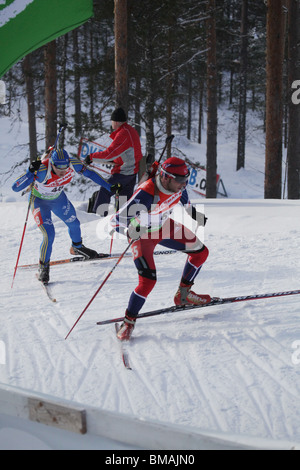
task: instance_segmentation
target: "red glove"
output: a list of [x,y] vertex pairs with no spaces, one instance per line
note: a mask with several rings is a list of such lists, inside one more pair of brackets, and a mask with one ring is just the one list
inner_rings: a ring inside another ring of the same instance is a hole
[[157,171],[159,165],[157,161],[154,161],[151,166],[149,170],[148,171],[149,175],[149,179],[153,178],[156,175]]

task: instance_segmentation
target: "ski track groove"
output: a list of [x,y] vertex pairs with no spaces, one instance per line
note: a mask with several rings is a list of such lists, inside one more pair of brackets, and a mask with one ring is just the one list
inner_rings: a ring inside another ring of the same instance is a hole
[[[274,430],[268,414],[262,402],[260,394],[263,393],[257,387],[253,388],[253,373],[247,368],[243,367],[243,370],[240,366],[239,371],[241,379],[245,385],[245,390],[257,411],[258,415],[260,415],[264,423],[265,427],[269,433],[268,435],[272,437],[274,436]],[[283,387],[283,386],[271,373],[261,366],[259,362],[254,360],[247,354],[243,352],[240,348],[233,344],[232,340],[226,337],[227,333],[224,334],[224,338],[230,345],[232,347],[248,361],[252,363],[255,368],[259,368],[263,373],[267,375],[269,380],[274,383],[280,391]],[[292,394],[284,385],[284,390],[295,399],[299,400],[299,397]],[[267,395],[263,397],[264,403],[267,407],[268,411],[272,405],[266,404],[267,400]],[[248,383],[245,377],[252,379]],[[245,332],[242,333],[245,335]]]
[[[141,382],[145,387],[152,397],[159,409],[163,409],[162,402],[163,404],[163,398],[154,385],[156,381],[151,381],[151,375],[152,371],[155,365],[153,358],[155,356],[151,355],[150,361],[147,352],[145,355],[145,349],[146,345],[144,344],[145,338],[141,337],[141,344],[133,338],[135,348],[130,347],[128,350],[130,362],[132,366],[134,372],[136,376],[140,378]],[[157,346],[157,341],[152,338],[152,342]],[[135,354],[134,349],[138,349],[137,354]],[[150,348],[150,354],[154,348]],[[149,346],[147,344],[147,351],[149,350]],[[134,360],[131,358],[134,357]],[[136,338],[137,340],[140,338]],[[142,366],[145,365],[145,367]]]
[[[199,401],[200,401],[198,396],[200,391],[203,398],[203,406],[201,410],[197,410],[202,413],[204,409],[208,420],[211,421],[211,416],[216,427],[218,429],[224,430],[224,423],[221,422],[219,413],[211,403],[210,395],[209,391],[204,389],[203,385],[204,381],[203,375],[201,372],[201,367],[198,367],[197,370],[198,376],[194,371],[194,367],[192,363],[187,358],[186,354],[186,349],[184,344],[180,344],[179,347],[182,351],[181,358],[181,365],[185,364],[186,371],[185,376],[189,381],[185,384],[185,388],[189,393],[190,398],[194,403],[196,395]],[[190,390],[190,384],[192,384],[194,391],[195,395],[194,396]],[[207,413],[206,408],[207,402],[209,405],[210,413]]]
[[[256,330],[260,332],[264,332],[264,336],[263,334],[259,339],[265,340],[263,341],[258,341],[257,337],[254,337],[249,331],[249,337],[251,337],[254,342],[260,347],[265,349],[268,353],[270,355],[271,355],[276,358],[276,360],[281,362],[282,365],[287,366],[291,366],[290,362],[288,362],[282,357],[280,356],[284,355],[284,349],[282,344],[265,331],[263,330],[261,326],[256,326]],[[276,347],[276,348],[271,348],[265,343],[269,342],[269,341],[273,343]],[[274,351],[276,349],[275,353]]]
[[250,375],[248,370],[244,367],[240,367],[239,369],[241,382],[244,383],[244,390],[247,391],[247,394],[249,398],[257,412],[257,416],[259,419],[259,415],[262,419],[267,433],[267,435],[272,436],[273,434],[273,429],[268,417],[265,417],[266,413],[262,405],[261,405],[259,397],[255,396],[258,392],[254,389],[254,393],[249,393],[248,391],[251,386],[252,389],[252,385],[251,383],[250,385],[246,379],[246,375],[249,380],[249,382],[253,382],[252,379],[252,375]]
[[[187,393],[188,387],[186,383],[183,384],[183,378],[190,380],[189,374],[190,374],[192,369],[191,363],[187,361],[186,346],[187,345],[183,344],[179,346],[183,350],[183,354],[179,354],[180,351],[172,349],[172,353],[174,360],[171,364],[173,374],[176,377],[177,383],[180,389],[184,389],[184,393]],[[197,393],[201,392],[206,409],[207,409],[207,403],[211,412],[209,415],[206,410],[207,419],[213,418],[214,424],[216,429],[223,429],[223,423],[220,422],[219,415],[215,408],[211,402],[209,390],[204,386],[205,380],[200,372],[201,368],[198,368],[199,380],[198,382],[200,387]],[[170,345],[168,345],[164,352],[166,356],[168,356],[167,351],[170,353]],[[186,371],[182,371],[181,369],[184,364]],[[178,361],[180,364],[180,374],[178,374],[179,367],[178,366]],[[182,357],[186,360],[183,362]],[[192,402],[194,399],[192,396]]]
[[[120,396],[122,395],[118,389],[117,400],[116,399],[115,386],[115,382],[119,377],[119,371],[116,363],[116,367],[112,366],[109,370],[109,374],[105,378],[105,384],[103,388],[103,380],[102,383],[102,388],[99,392],[99,396],[104,397],[104,399],[100,406],[104,409],[112,410],[112,411],[116,410],[121,411],[122,409],[122,402]],[[114,403],[111,403],[111,397],[114,397]]]
[[[298,395],[291,392],[292,391],[288,388],[277,379],[274,374],[274,371],[269,370],[261,364],[261,359],[256,356],[253,359],[253,353],[251,357],[239,347],[235,344],[233,344],[233,338],[230,338],[228,332],[224,333],[224,337],[229,344],[234,347],[236,351],[243,355],[247,360],[252,362],[252,364],[260,369],[263,373],[267,375],[272,382],[276,384],[279,388],[283,388],[291,397],[295,399],[299,399]],[[260,347],[264,347],[266,350],[272,354],[272,356],[278,360],[278,357],[270,351],[263,345],[253,338],[247,333],[248,337],[253,341]],[[246,334],[245,329],[243,332],[244,336]]]
[[[159,410],[163,411],[163,398],[160,391],[157,390],[155,380],[150,379],[157,374],[156,369],[155,357],[152,353],[153,349],[149,344],[149,338],[150,340],[150,344],[156,344],[156,340],[147,336],[142,336],[133,337],[133,344],[129,344],[128,351],[130,363],[132,367],[132,371],[127,371],[128,374],[135,377],[135,381],[139,381],[138,386],[142,389],[140,394],[148,393],[152,397],[153,401]],[[149,347],[150,349],[150,358],[149,355]]]
[[[132,394],[130,384],[127,379],[127,375],[133,371],[128,371],[124,366],[121,355],[120,348],[120,344],[118,344],[118,340],[115,334],[115,330],[112,331],[114,342],[113,346],[114,350],[114,357],[113,361],[116,367],[112,367],[113,371],[118,383],[118,387],[120,384],[125,394],[119,393],[119,397],[123,397],[121,402],[119,398],[119,411],[127,413],[135,414],[135,402],[133,397],[132,399]],[[124,403],[124,411],[123,408],[123,401]]]

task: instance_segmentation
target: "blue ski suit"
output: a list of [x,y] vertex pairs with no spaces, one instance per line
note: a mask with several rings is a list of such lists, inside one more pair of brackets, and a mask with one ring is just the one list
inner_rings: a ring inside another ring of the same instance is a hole
[[52,247],[55,236],[55,231],[52,220],[51,211],[66,224],[68,228],[69,235],[73,244],[80,248],[81,244],[81,230],[79,221],[74,207],[65,194],[64,189],[71,181],[75,173],[82,174],[109,191],[112,186],[97,173],[85,167],[80,161],[73,157],[70,157],[70,165],[63,177],[59,177],[53,170],[49,160],[44,161],[35,174],[28,170],[15,181],[12,187],[13,191],[18,192],[24,189],[32,183],[33,185],[32,191],[31,208],[35,221],[41,231],[43,236],[43,240],[40,247],[40,261],[44,264],[48,263],[51,257]]

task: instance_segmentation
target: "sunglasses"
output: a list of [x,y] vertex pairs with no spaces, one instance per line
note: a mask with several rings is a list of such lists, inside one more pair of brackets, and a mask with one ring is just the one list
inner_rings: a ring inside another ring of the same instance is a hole
[[69,168],[69,164],[58,164],[60,163],[54,165],[57,169],[62,170],[68,169]]
[[190,171],[188,169],[188,173],[185,175],[175,175],[170,173],[163,169],[162,171],[167,175],[172,178],[178,183],[186,183],[188,180],[190,175]]

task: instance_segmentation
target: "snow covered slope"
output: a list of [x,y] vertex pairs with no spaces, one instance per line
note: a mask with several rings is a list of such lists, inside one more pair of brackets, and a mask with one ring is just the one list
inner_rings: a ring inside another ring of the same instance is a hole
[[[34,270],[18,270],[13,289],[11,283],[27,207],[27,202],[0,203],[1,233],[1,307],[0,340],[5,347],[6,363],[0,366],[0,382],[145,419],[152,419],[214,432],[300,442],[300,324],[299,320],[300,296],[294,296],[207,308],[204,313],[196,310],[140,320],[136,327],[130,353],[133,370],[127,372],[121,362],[113,326],[96,326],[97,321],[124,314],[129,296],[137,281],[137,274],[132,259],[123,259],[69,337],[64,339],[73,324],[115,262],[111,260],[55,266],[51,270],[52,291],[57,299],[57,304],[50,303],[36,279]],[[278,201],[218,199],[205,201],[205,210],[208,220],[204,236],[210,255],[195,283],[194,290],[216,296],[246,295],[299,289],[300,201]],[[143,311],[172,305],[185,259],[183,253],[156,257],[158,283],[146,302]],[[86,245],[103,252],[109,250],[110,240],[106,233],[106,221],[83,211],[83,203],[76,203]],[[38,261],[40,234],[30,214],[20,264]],[[65,225],[55,218],[56,236],[52,259],[67,258],[70,244]],[[114,240],[113,251],[120,252],[127,246],[126,239]]]

